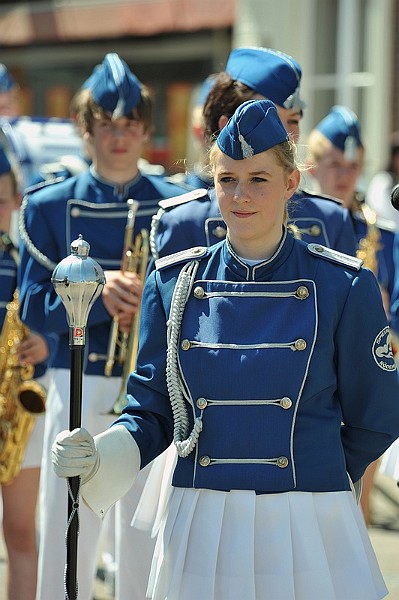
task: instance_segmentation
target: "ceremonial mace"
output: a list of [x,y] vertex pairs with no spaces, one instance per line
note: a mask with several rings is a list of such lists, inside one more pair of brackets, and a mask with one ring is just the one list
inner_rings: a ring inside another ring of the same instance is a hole
[[[60,262],[54,269],[51,280],[55,290],[65,306],[69,328],[69,344],[71,352],[69,430],[81,427],[82,388],[83,359],[85,342],[85,333],[88,315],[94,302],[100,294],[105,283],[104,273],[99,264],[88,256],[90,246],[79,234],[79,238],[71,243],[71,254]],[[78,592],[77,571],[77,556],[79,525],[79,494],[80,480],[79,476],[68,478],[68,516],[66,537],[67,555],[65,570],[65,600],[76,600]]]

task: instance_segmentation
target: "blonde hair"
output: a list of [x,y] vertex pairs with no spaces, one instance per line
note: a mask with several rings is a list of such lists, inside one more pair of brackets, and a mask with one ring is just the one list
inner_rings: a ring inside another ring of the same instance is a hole
[[317,164],[323,158],[326,153],[332,149],[333,145],[331,141],[318,130],[316,128],[310,133],[307,144],[308,154],[308,160],[313,164]]

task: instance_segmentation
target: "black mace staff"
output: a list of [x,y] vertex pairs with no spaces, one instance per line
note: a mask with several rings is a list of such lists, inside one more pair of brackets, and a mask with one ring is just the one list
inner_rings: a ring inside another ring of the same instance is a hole
[[[69,344],[71,352],[70,385],[70,401],[69,430],[81,427],[82,390],[83,360],[87,319],[92,306],[102,290],[105,283],[104,273],[99,264],[88,256],[90,247],[80,234],[78,239],[71,243],[71,254],[60,262],[55,268],[51,279],[55,290],[65,306],[69,328]],[[68,478],[68,516],[66,538],[67,555],[65,569],[65,600],[76,600],[78,596],[77,567],[77,557],[79,526],[79,499],[80,477],[76,476]]]

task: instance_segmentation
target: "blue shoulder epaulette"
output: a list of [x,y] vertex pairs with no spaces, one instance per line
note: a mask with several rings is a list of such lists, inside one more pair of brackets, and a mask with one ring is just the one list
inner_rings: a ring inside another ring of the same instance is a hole
[[181,195],[176,196],[160,200],[158,204],[162,209],[166,210],[184,204],[193,200],[201,198],[207,196],[207,190],[204,188],[198,188],[200,189],[195,189]]
[[330,196],[326,194],[319,193],[315,193],[315,192],[302,189],[298,189],[297,192],[300,196],[304,197],[314,198],[312,199],[326,200],[331,201],[343,207],[343,203],[340,199],[333,196]]
[[156,270],[160,270],[167,267],[191,260],[202,258],[207,254],[208,250],[207,246],[199,246],[183,250],[158,259],[155,262]]
[[53,179],[38,182],[29,186],[25,188],[24,192],[24,196],[29,195],[41,189],[49,186],[55,184],[63,182],[66,178],[62,176],[58,177],[56,177]]
[[312,243],[307,246],[308,251],[315,256],[326,259],[331,262],[337,263],[356,270],[359,271],[363,264],[362,260],[358,258],[335,250],[318,244]]

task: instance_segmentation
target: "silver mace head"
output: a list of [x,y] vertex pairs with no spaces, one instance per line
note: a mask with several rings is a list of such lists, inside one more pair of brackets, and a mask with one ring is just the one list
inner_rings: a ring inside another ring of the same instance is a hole
[[92,306],[104,287],[105,279],[103,270],[99,264],[88,256],[90,247],[80,234],[78,239],[71,243],[71,254],[60,262],[54,269],[51,280],[57,294],[61,299],[65,307],[70,331],[70,346],[85,346],[85,330],[89,313]]

